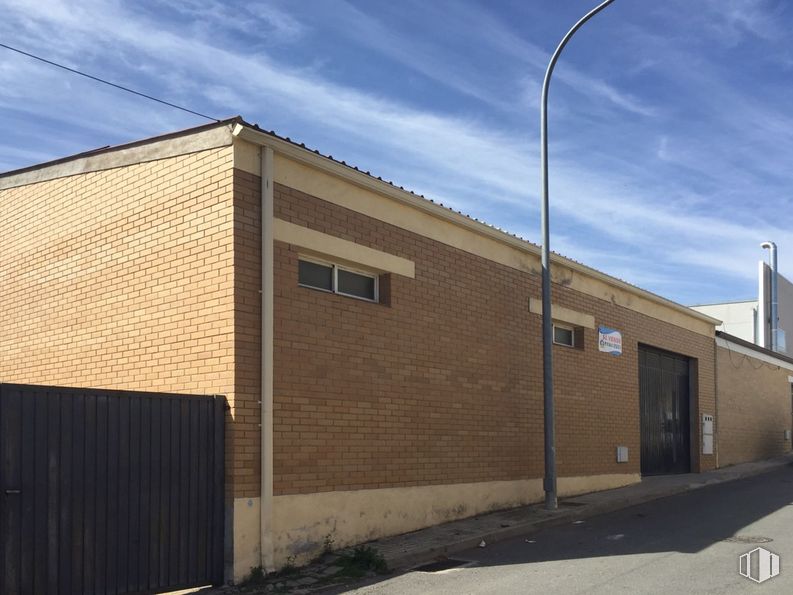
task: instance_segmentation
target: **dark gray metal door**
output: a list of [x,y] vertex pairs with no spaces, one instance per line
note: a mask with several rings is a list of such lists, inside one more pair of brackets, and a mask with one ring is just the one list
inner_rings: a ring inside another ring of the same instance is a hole
[[0,384],[0,594],[5,595],[30,594],[41,595],[152,593],[208,584],[220,584],[223,579],[224,419],[225,399],[213,397]]
[[684,356],[641,345],[639,351],[641,454],[641,471],[643,475],[682,473],[690,473],[689,360]]

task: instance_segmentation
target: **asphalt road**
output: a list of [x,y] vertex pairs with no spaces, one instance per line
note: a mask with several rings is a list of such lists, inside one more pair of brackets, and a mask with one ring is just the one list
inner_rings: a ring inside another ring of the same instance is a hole
[[[353,591],[358,594],[394,594],[471,593],[616,594],[701,593],[724,594],[793,594],[793,465],[770,473],[705,488],[593,518],[583,522],[548,529],[535,534],[455,554],[454,559],[472,561],[471,565],[434,573],[411,571]],[[762,545],[781,557],[781,574],[761,584],[756,584],[738,574],[738,556]]]

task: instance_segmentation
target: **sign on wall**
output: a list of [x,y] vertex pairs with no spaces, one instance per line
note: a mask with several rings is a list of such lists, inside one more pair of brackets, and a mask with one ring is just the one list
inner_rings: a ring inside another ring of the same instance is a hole
[[598,343],[599,351],[609,353],[613,355],[621,355],[622,351],[622,336],[620,332],[614,329],[602,326],[598,326]]

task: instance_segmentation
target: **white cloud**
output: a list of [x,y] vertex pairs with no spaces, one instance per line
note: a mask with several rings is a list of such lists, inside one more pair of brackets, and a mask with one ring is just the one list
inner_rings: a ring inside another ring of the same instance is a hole
[[[187,31],[129,10],[125,4],[97,2],[75,6],[61,2],[39,3],[8,2],[0,33],[30,44],[30,48],[53,47],[46,40],[62,37],[56,57],[120,79],[167,92],[167,99],[226,116],[238,112],[290,136],[301,129],[312,129],[310,143],[456,207],[536,239],[538,142],[527,130],[493,126],[492,121],[434,111],[333,81],[321,65],[303,66],[277,59],[263,48],[217,42],[213,25],[227,32],[243,29],[223,5],[184,3],[176,7],[183,12],[200,9],[206,25]],[[615,114],[638,116],[653,133],[635,141],[638,147],[647,139],[648,154],[675,175],[669,176],[646,171],[647,162],[634,163],[633,149],[604,144],[603,152],[613,152],[607,168],[599,155],[582,155],[577,129],[560,127],[570,140],[563,146],[557,133],[552,144],[552,223],[559,248],[586,263],[636,283],[689,295],[673,287],[692,283],[687,267],[744,280],[754,276],[757,242],[775,238],[783,249],[787,216],[768,224],[751,205],[719,204],[707,190],[693,190],[687,180],[715,184],[719,175],[729,175],[729,189],[747,191],[759,178],[748,171],[722,172],[733,151],[721,138],[713,145],[680,127],[658,132],[658,127],[670,125],[662,109],[595,76],[584,74],[568,63],[557,72],[568,96],[574,90],[597,98],[609,111],[609,121],[622,122]],[[90,128],[96,137],[130,139],[185,126],[185,117],[123,94],[63,75],[20,57],[0,56],[0,105],[25,112],[30,119],[52,112],[68,129]],[[651,65],[639,55],[634,63],[662,78],[665,58],[700,100],[715,92],[724,111],[713,115],[737,138],[780,143],[780,156],[758,155],[750,163],[759,170],[777,168],[793,150],[793,121],[785,114],[750,102],[718,78],[718,72],[700,64],[687,66],[683,57],[660,45]],[[351,32],[370,31],[363,43],[404,64],[418,63],[417,70],[459,92],[478,96],[461,72],[445,68],[445,58],[433,56],[430,44],[406,48],[404,41],[358,10]],[[507,58],[541,75],[549,53],[515,35],[484,10],[462,8],[455,17],[471,30],[476,22],[476,43],[490,44]],[[286,41],[306,35],[306,25],[268,5],[258,13]],[[82,53],[84,48],[110,47],[119,62],[104,61],[101,52]],[[537,90],[535,78],[528,74],[516,87]],[[488,92],[480,98],[495,105],[502,101]],[[19,161],[39,160],[38,156],[19,152]],[[6,149],[0,161],[10,162],[13,149]],[[575,238],[572,229],[598,240]],[[729,118],[737,109],[748,121]],[[526,117],[536,123],[536,111]]]
[[786,35],[787,31],[781,25],[778,18],[779,12],[769,0],[705,0],[705,4],[709,10],[703,25],[709,29],[721,40],[736,43],[747,34],[755,36],[765,40],[774,40],[779,39],[781,35]]

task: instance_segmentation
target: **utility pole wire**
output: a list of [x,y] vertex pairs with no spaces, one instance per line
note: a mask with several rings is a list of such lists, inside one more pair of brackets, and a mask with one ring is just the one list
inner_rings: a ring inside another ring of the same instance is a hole
[[0,43],[0,47],[4,48],[9,50],[70,72],[90,79],[113,87],[170,107],[216,122],[220,122],[221,120],[195,111],[173,103],[171,103],[132,89],[100,78],[63,65],[5,44]]

